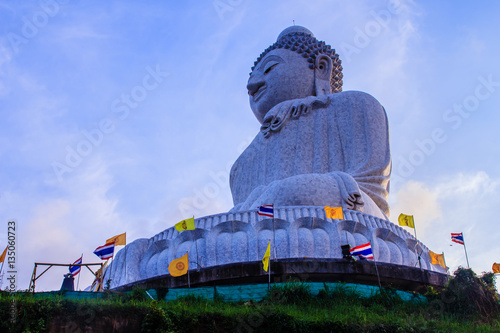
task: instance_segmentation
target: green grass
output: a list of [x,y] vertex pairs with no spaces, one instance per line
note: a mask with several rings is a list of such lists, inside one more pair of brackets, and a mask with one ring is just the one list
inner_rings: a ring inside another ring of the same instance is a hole
[[[411,302],[403,301],[392,289],[383,289],[368,298],[361,297],[353,290],[341,285],[335,288],[326,287],[316,296],[312,295],[307,284],[300,282],[294,282],[274,287],[265,299],[259,302],[250,301],[234,303],[226,302],[220,299],[210,300],[192,296],[183,297],[173,301],[155,301],[148,298],[143,291],[137,290],[128,295],[110,295],[103,299],[70,300],[58,295],[51,295],[36,297],[30,294],[17,293],[13,295],[4,292],[0,294],[0,332],[44,332],[57,323],[63,324],[65,331],[73,332],[84,331],[86,326],[90,326],[97,330],[105,331],[112,328],[113,322],[127,326],[131,331],[154,332],[268,332],[410,332],[500,332],[500,315],[486,316],[472,313],[468,315],[456,314],[449,310],[449,304],[439,300],[439,294],[434,293],[430,303],[420,298]],[[9,323],[11,306],[14,299],[17,315],[15,324]]]

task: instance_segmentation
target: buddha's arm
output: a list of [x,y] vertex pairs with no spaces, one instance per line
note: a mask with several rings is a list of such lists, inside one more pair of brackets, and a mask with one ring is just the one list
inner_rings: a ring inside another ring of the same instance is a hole
[[389,181],[391,170],[391,162],[388,125],[386,114],[384,109],[376,99],[365,93],[354,91],[349,91],[333,95],[331,100],[332,116],[338,129],[338,134],[341,141],[342,151],[344,152],[343,171],[352,176],[362,193],[366,194],[380,209],[385,215],[389,216],[389,207],[387,202]]

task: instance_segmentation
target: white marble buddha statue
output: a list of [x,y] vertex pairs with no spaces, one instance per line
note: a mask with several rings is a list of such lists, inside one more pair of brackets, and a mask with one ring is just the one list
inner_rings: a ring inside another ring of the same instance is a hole
[[231,212],[251,210],[261,205],[270,204],[277,206],[340,206],[386,219],[390,213],[387,201],[391,168],[388,125],[385,111],[378,101],[366,93],[355,91],[342,92],[342,70],[340,58],[329,45],[317,40],[308,29],[293,25],[282,32],[275,43],[265,50],[256,61],[249,78],[247,87],[252,111],[262,126],[254,140],[233,165],[230,176],[230,182],[234,205]]

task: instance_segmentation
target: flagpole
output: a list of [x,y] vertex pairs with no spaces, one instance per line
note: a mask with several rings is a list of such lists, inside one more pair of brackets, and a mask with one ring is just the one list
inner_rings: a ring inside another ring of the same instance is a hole
[[[277,254],[276,245],[275,228],[274,203],[273,204],[273,234],[274,252],[274,257],[276,261]],[[268,277],[268,290],[270,290],[271,274],[271,258],[269,258]]]
[[271,258],[269,258],[268,276],[268,291],[270,291],[271,274]]
[[469,263],[467,252],[465,242],[465,238],[463,236],[463,232],[462,235],[464,244],[462,245],[464,245],[464,249],[466,257],[468,269],[470,268]]
[[274,208],[274,202],[273,205],[273,234],[274,250],[274,256],[276,260],[277,254],[276,244],[275,229],[275,225]]
[[[80,271],[78,275],[77,285],[77,289],[78,291],[80,277],[81,273],[81,265],[80,267]],[[83,264],[83,252],[81,256],[82,262]]]
[[187,267],[188,282],[188,287],[190,290],[190,280],[189,265],[189,252],[187,252],[188,257],[187,260],[188,269]]
[[[344,229],[344,231],[346,242],[346,243],[344,244],[349,245],[348,237],[347,236],[347,231],[348,230]],[[343,206],[342,209],[342,215],[344,214],[343,211]],[[347,228],[347,227],[344,223],[344,228]],[[332,221],[333,223],[333,218]]]
[[376,271],[378,281],[379,285],[379,288],[382,289],[381,284],[380,278],[376,262],[375,258],[374,261],[374,263]]
[[421,257],[420,255],[422,252],[419,255],[417,249],[418,241],[415,222],[414,216],[412,216],[413,223],[413,227],[415,236],[416,243],[415,248],[415,252],[417,255],[418,260],[419,264],[419,268],[422,269],[421,261]]
[[0,288],[2,287],[3,283],[3,279],[2,272],[4,264],[4,261],[2,261],[2,266],[0,268]]

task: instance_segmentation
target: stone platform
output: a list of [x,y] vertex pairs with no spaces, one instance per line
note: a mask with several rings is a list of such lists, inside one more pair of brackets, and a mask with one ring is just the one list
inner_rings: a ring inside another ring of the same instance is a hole
[[[258,216],[256,210],[244,212],[212,215],[194,220],[197,229],[180,233],[172,227],[148,239],[139,239],[129,244],[116,255],[112,267],[107,270],[104,280],[111,279],[111,288],[122,288],[135,283],[144,283],[148,281],[157,281],[171,287],[182,286],[187,276],[169,279],[168,266],[171,261],[189,252],[190,276],[194,284],[214,283],[218,280],[227,280],[237,284],[239,278],[243,281],[259,281],[264,278],[261,261],[270,240],[273,248],[271,259],[278,264],[272,269],[274,278],[295,273],[306,274],[315,279],[334,281],[364,281],[373,284],[373,261],[352,263],[342,259],[341,245],[348,244],[353,247],[370,241],[381,278],[384,282],[401,284],[406,289],[418,289],[418,284],[440,286],[445,283],[446,271],[440,266],[431,264],[427,247],[402,228],[389,221],[355,211],[344,209],[344,220],[326,219],[324,207],[310,206],[275,207],[275,219]],[[316,266],[318,270],[305,269],[301,272],[294,271],[296,263]]]
[[[283,259],[271,263],[271,270],[270,279],[271,283],[277,283],[291,281],[326,282],[342,282],[378,286],[379,280],[382,286],[389,286],[401,290],[425,293],[427,285],[440,289],[448,280],[448,275],[416,268],[384,263],[378,263],[376,268],[374,262],[366,260],[352,261],[341,259],[318,259],[298,258],[296,259]],[[115,288],[119,291],[126,291],[138,286],[145,289],[152,289],[161,287],[172,288],[193,288],[209,286],[261,284],[269,281],[268,273],[262,270],[262,262],[249,262],[229,264],[207,268],[191,270],[188,275],[173,277],[168,274],[138,281]]]

